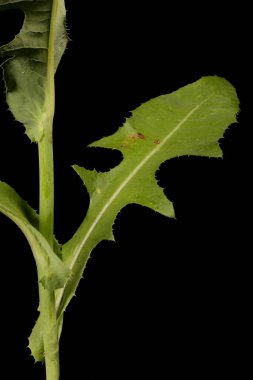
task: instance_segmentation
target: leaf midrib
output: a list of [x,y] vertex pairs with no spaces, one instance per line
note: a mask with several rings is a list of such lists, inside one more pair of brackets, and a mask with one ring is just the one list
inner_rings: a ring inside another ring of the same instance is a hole
[[[69,266],[70,270],[72,270],[79,256],[81,251],[89,238],[102,217],[110,206],[118,196],[121,192],[140,170],[167,142],[174,134],[178,132],[181,127],[191,116],[193,114],[204,104],[211,98],[214,96],[214,92],[209,96],[203,100],[190,111],[160,143],[160,144],[155,146],[153,150],[146,156],[144,158],[136,167],[127,177],[118,188],[110,198],[106,204],[99,213],[87,232],[83,239],[81,243],[77,248],[74,254]],[[56,302],[56,307],[58,311],[61,301],[65,287],[60,289]]]

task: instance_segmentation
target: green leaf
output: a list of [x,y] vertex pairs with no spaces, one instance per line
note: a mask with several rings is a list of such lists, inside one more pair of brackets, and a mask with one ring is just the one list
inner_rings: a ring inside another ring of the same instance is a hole
[[58,316],[62,314],[73,295],[82,276],[87,261],[93,248],[103,239],[113,240],[113,231],[112,227],[116,216],[123,207],[130,203],[136,203],[150,208],[169,217],[174,217],[173,205],[165,196],[162,189],[157,185],[155,174],[161,164],[171,158],[186,155],[195,155],[211,157],[222,157],[222,152],[218,142],[227,127],[236,121],[236,115],[239,109],[239,104],[234,87],[224,79],[214,76],[212,77],[205,77],[168,95],[160,96],[145,103],[135,110],[132,115],[115,134],[92,144],[93,147],[102,147],[120,150],[123,155],[123,161],[115,168],[106,173],[100,173],[75,166],[75,169],[87,187],[90,197],[90,205],[85,219],[71,240],[63,246],[63,260],[71,270],[72,276],[63,289],[58,290],[57,302]]
[[[51,249],[48,243],[38,230],[39,218],[35,211],[17,194],[15,190],[5,183],[0,181],[0,212],[1,212],[15,222],[25,235],[30,245],[38,268],[39,280],[46,289],[55,290],[64,286],[69,276],[69,270],[60,258],[60,247],[56,240],[54,244],[57,253],[54,253]],[[44,361],[44,351],[42,333],[40,322],[41,318],[39,317],[35,326],[29,339],[29,347],[36,362],[37,361]],[[58,320],[60,330],[61,321],[60,317]]]
[[38,230],[38,217],[34,210],[15,192],[15,190],[5,183],[0,181],[0,211],[16,223],[16,224],[22,231],[26,237],[31,247],[37,266],[40,276],[39,280],[45,288],[52,290],[58,289],[64,286],[68,278],[69,270],[60,258],[53,252],[48,243]]
[[[67,36],[65,26],[65,17],[66,13],[64,0],[42,0],[38,1],[24,0],[0,0],[0,9],[15,8],[21,9],[25,15],[24,23],[18,35],[9,43],[0,48],[0,55],[7,57],[3,65],[6,88],[6,96],[9,107],[15,118],[25,126],[27,134],[32,141],[38,142],[42,138],[44,130],[48,122],[49,112],[54,103],[51,88],[53,85],[53,77],[52,72],[56,70],[67,44]],[[58,10],[53,12],[54,4]],[[47,107],[50,103],[51,107]]]
[[44,362],[44,346],[43,339],[42,324],[42,320],[39,316],[33,328],[32,332],[29,338],[29,344],[28,346],[31,351],[32,355],[35,360],[35,362]]
[[[30,348],[33,358],[34,356],[35,362],[44,362],[45,358],[44,350],[43,337],[42,328],[41,323],[42,325],[42,320],[40,316],[39,316],[29,338],[29,343],[28,347]],[[62,316],[57,320],[58,328],[58,336],[60,337],[62,329],[63,320],[63,316]]]

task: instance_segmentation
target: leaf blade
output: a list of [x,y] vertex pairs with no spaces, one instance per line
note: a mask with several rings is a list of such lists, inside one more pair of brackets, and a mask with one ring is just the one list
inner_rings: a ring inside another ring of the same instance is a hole
[[12,187],[1,181],[0,182],[0,211],[14,222],[19,227],[26,237],[31,247],[39,272],[43,275],[38,279],[46,289],[54,290],[64,286],[69,274],[69,270],[59,257],[51,249],[48,243],[38,230],[38,217],[34,210],[20,197]]
[[[9,218],[21,229],[28,241],[32,250],[36,263],[38,269],[39,279],[44,288],[51,290],[55,290],[63,287],[69,276],[69,269],[60,258],[59,251],[59,246],[55,240],[55,246],[57,250],[57,254],[52,251],[48,243],[38,230],[39,218],[35,211],[17,194],[15,190],[4,182],[0,181],[0,211]],[[44,352],[42,335],[40,323],[40,319],[39,317],[29,339],[29,347],[36,362],[37,361],[44,361]]]
[[[49,59],[53,55],[54,70],[56,70],[66,47],[68,40],[65,25],[66,8],[63,0],[19,1],[0,0],[0,9],[8,7],[21,9],[25,15],[24,23],[18,35],[9,43],[0,48],[0,56],[7,58],[2,65],[4,73],[4,78],[6,89],[6,97],[8,105],[16,120],[22,123],[26,129],[26,133],[32,141],[40,141],[48,121],[48,97],[50,97],[50,103],[53,103],[49,89],[51,85],[52,78],[49,74],[50,70]],[[58,2],[57,12],[54,16],[52,12],[54,1]],[[54,29],[50,28],[52,20],[55,25]],[[53,37],[54,44],[50,47],[50,41]]]
[[[57,302],[58,312],[60,316],[74,294],[92,249],[102,240],[106,239],[111,240],[113,234],[112,227],[117,214],[126,204],[135,203],[147,206],[169,217],[174,217],[173,205],[165,196],[155,181],[155,173],[161,163],[171,158],[183,155],[201,155],[211,157],[221,157],[222,153],[218,142],[228,125],[236,121],[236,115],[239,110],[239,102],[235,91],[232,85],[222,78],[214,77],[204,77],[198,81],[182,88],[171,94],[152,99],[135,110],[131,118],[112,136],[106,137],[92,144],[93,147],[100,147],[120,150],[125,158],[118,166],[107,173],[99,173],[82,168],[74,167],[78,174],[87,185],[90,197],[90,206],[85,219],[74,236],[63,248],[63,259],[72,270],[73,275],[70,281],[59,292]],[[205,128],[208,122],[210,128]]]

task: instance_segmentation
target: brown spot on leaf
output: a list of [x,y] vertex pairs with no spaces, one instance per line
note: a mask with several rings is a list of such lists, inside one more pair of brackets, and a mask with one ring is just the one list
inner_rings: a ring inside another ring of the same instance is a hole
[[134,133],[136,134],[129,135],[129,139],[132,140],[136,140],[138,138],[138,134]]
[[145,138],[144,134],[137,132],[139,133],[135,133],[128,136],[130,140],[136,140],[137,138],[144,139],[145,139]]
[[156,139],[155,141],[154,139],[154,144],[160,144],[160,140]]

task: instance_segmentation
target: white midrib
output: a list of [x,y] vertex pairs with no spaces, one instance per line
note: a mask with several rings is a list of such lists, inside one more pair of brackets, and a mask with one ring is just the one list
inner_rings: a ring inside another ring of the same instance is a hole
[[[209,97],[202,101],[189,112],[175,127],[159,144],[157,144],[155,148],[144,158],[128,176],[122,183],[107,202],[98,215],[90,227],[81,243],[77,248],[74,254],[69,266],[70,270],[72,270],[78,258],[81,251],[95,228],[102,217],[113,202],[117,198],[120,193],[133,178],[146,163],[164,146],[167,142],[181,127],[190,117],[197,110],[214,95],[212,93]],[[60,288],[56,302],[56,309],[58,309],[60,304],[61,300],[65,287],[61,289]]]

